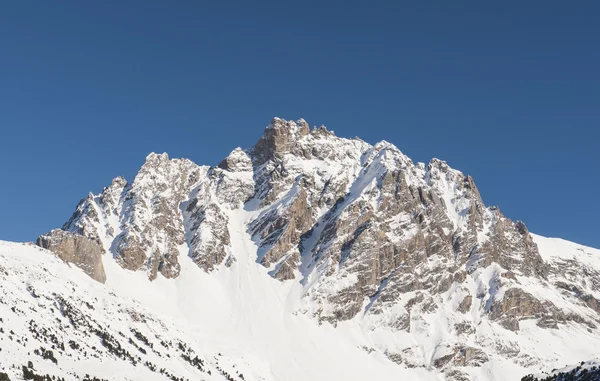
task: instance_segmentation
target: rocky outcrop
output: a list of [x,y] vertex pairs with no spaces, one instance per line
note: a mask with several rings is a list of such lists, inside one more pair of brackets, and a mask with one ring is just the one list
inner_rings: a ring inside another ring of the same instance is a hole
[[189,254],[196,264],[206,271],[211,271],[218,265],[224,262],[228,255],[227,247],[230,243],[230,236],[227,227],[228,219],[219,206],[213,203],[206,205],[201,204],[198,197],[194,197],[190,203],[186,206],[185,211],[189,227],[188,236],[190,249]]
[[555,309],[553,305],[544,304],[532,295],[519,288],[510,288],[504,292],[502,299],[494,302],[491,306],[489,313],[490,319],[497,321],[507,329],[515,331],[519,330],[519,320],[541,318],[545,315],[550,313]]
[[[216,196],[218,203],[226,206],[231,209],[236,209],[242,207],[250,199],[254,196],[255,186],[252,159],[247,153],[239,148],[235,148],[216,168],[212,168],[208,173],[208,181],[212,190]],[[210,194],[205,194],[205,199],[211,199]]]
[[307,199],[308,195],[304,188],[298,184],[290,190],[289,194],[280,202],[270,207],[251,223],[249,231],[259,243],[259,262],[267,268],[276,263],[277,267],[272,274],[278,279],[285,280],[294,279],[294,269],[298,268],[300,258],[299,243],[301,238],[313,225],[312,211]]
[[56,229],[48,233],[37,238],[37,245],[49,250],[65,262],[71,263],[80,268],[93,279],[101,283],[106,282],[106,276],[102,262],[103,248],[98,242],[90,238],[75,233],[63,231],[64,230]]
[[[205,169],[198,166],[188,160],[171,159],[165,154],[150,154],[134,180],[130,189],[126,195],[123,214],[126,218],[122,222],[122,233],[116,239],[116,255],[125,263],[134,263],[137,268],[131,268],[136,271],[145,267],[150,279],[154,279],[159,271],[165,278],[172,278],[178,276],[180,269],[178,258],[179,254],[179,247],[185,243],[185,238],[183,222],[180,206],[188,197],[190,190],[205,173]],[[143,251],[145,258],[139,258]],[[131,261],[129,255],[135,255]]]
[[450,349],[447,354],[445,354],[435,359],[433,365],[437,368],[443,368],[450,365],[460,367],[470,366],[473,367],[479,367],[490,360],[489,359],[485,352],[480,349],[466,346],[457,346]]
[[470,310],[472,303],[472,297],[471,295],[467,295],[461,302],[458,307],[457,310],[462,313],[466,313]]
[[260,165],[269,160],[276,160],[281,159],[284,154],[291,152],[293,144],[295,143],[296,138],[309,134],[309,126],[303,119],[296,123],[278,118],[274,118],[265,130],[263,135],[256,144],[253,149],[253,154],[256,164]]
[[471,378],[469,374],[459,370],[453,369],[444,373],[445,377],[445,380],[450,381],[471,381]]
[[488,266],[492,263],[498,263],[505,269],[515,272],[519,272],[525,275],[533,275],[543,279],[547,279],[549,269],[548,265],[544,262],[539,254],[537,247],[533,241],[524,223],[520,221],[514,223],[501,215],[497,208],[493,210],[495,223],[491,234],[491,238],[484,243],[479,251],[483,256],[481,266]]

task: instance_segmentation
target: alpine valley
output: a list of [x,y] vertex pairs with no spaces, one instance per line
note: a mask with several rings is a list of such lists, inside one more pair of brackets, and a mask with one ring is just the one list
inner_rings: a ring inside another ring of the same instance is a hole
[[372,145],[358,139],[342,139],[324,127],[310,129],[305,120],[291,121],[274,118],[252,149],[236,148],[215,167],[200,166],[186,159],[171,159],[165,154],[150,154],[132,182],[118,176],[100,193],[82,199],[65,225],[39,237],[36,244],[0,241],[0,380],[234,380],[238,381],[427,380],[515,380],[591,360],[600,355],[600,250],[530,233],[523,222],[508,220],[497,207],[485,205],[473,179],[435,158],[428,164],[414,163],[393,145],[385,141]]

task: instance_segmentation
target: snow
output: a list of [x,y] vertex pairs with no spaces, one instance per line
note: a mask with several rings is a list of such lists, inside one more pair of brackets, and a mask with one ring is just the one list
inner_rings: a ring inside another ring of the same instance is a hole
[[[32,298],[25,291],[26,284],[32,284],[37,289],[56,293],[72,299],[93,300],[97,298],[103,306],[96,303],[95,317],[106,322],[115,331],[128,332],[134,322],[117,320],[117,310],[132,310],[158,317],[161,321],[159,333],[156,327],[143,327],[171,340],[186,338],[207,361],[222,353],[221,367],[236,365],[241,370],[246,380],[354,380],[400,378],[435,380],[435,376],[423,370],[408,370],[397,366],[379,354],[369,354],[358,347],[365,342],[359,327],[353,326],[334,328],[328,325],[321,326],[306,316],[294,313],[301,290],[301,284],[291,282],[281,283],[265,274],[265,269],[256,262],[256,246],[244,229],[251,213],[239,210],[230,213],[230,232],[243,239],[233,240],[231,249],[239,259],[229,268],[222,267],[217,273],[208,274],[201,270],[184,254],[181,258],[182,273],[177,279],[166,279],[160,276],[153,282],[148,282],[145,272],[132,272],[122,269],[108,254],[103,259],[108,280],[104,286],[88,278],[81,270],[68,266],[43,249],[15,243],[0,242],[0,266],[11,270],[10,285],[4,281],[3,285],[15,293],[20,292],[23,299]],[[75,361],[57,354],[59,366],[76,372],[112,378],[123,377],[139,380],[163,379],[141,366],[133,367],[127,363],[104,358]],[[36,370],[58,374],[52,364],[9,343],[0,354],[1,364],[34,362]],[[5,320],[4,330],[13,329],[17,332],[27,332],[25,319],[14,319],[7,305],[1,305],[0,314]],[[166,367],[188,377],[198,377],[180,361],[166,361],[161,358],[153,358],[159,367]],[[43,320],[45,325],[53,325],[52,316],[36,315],[34,318]],[[4,369],[15,375],[19,372],[9,369]],[[65,372],[66,379],[74,379]],[[76,285],[71,292],[71,284]]]
[[[27,284],[46,293],[54,292],[70,298],[92,301],[96,306],[94,316],[112,326],[114,330],[127,332],[132,327],[173,340],[184,339],[216,370],[215,358],[219,358],[219,367],[242,371],[246,380],[355,380],[403,378],[417,380],[442,380],[441,375],[431,366],[423,368],[409,368],[392,363],[383,352],[400,352],[416,346],[422,348],[422,352],[405,352],[409,360],[430,362],[447,353],[457,343],[478,347],[518,341],[522,353],[544,359],[540,371],[560,360],[566,365],[593,356],[600,342],[599,338],[583,329],[573,326],[558,330],[545,330],[535,326],[535,321],[521,321],[522,330],[518,334],[501,329],[486,320],[480,320],[479,331],[497,341],[489,342],[482,336],[461,341],[453,331],[453,324],[461,320],[454,311],[454,304],[466,293],[459,289],[449,291],[445,297],[454,297],[454,301],[432,313],[412,311],[418,315],[411,320],[411,333],[401,331],[395,332],[359,319],[338,324],[335,328],[328,324],[319,325],[307,315],[298,313],[303,286],[300,282],[280,282],[266,275],[266,269],[256,263],[257,246],[245,230],[258,211],[228,210],[229,229],[232,236],[231,251],[238,259],[230,268],[224,267],[210,274],[199,269],[186,254],[185,244],[181,248],[181,275],[174,280],[161,277],[150,283],[145,273],[123,270],[109,254],[103,257],[107,278],[106,286],[93,281],[80,270],[63,263],[42,248],[0,241],[0,265],[12,275],[3,282],[5,299],[12,291],[24,300],[32,298],[26,292]],[[57,355],[59,366],[77,373],[88,373],[106,377],[127,377],[132,380],[161,379],[143,367],[106,358],[77,361]],[[495,355],[491,361],[478,368],[464,367],[475,379],[496,380],[518,379],[530,370]],[[0,354],[3,363],[34,361],[36,369],[42,372],[56,371],[53,365],[25,352],[10,341]],[[495,265],[482,271],[471,286],[471,294],[491,291],[485,287],[501,270]],[[5,330],[26,331],[26,319],[14,317],[6,305],[0,304]],[[133,310],[154,317],[161,323],[144,325],[127,320],[118,321],[119,311]],[[188,377],[199,377],[180,360],[170,361],[155,357],[152,361]],[[545,238],[534,236],[544,255],[567,255],[552,251],[543,251]],[[407,293],[397,302],[402,314],[402,307],[415,293]],[[52,325],[52,316],[35,315],[47,325]],[[578,245],[563,243],[578,253]],[[393,317],[385,314],[382,319]]]
[[[581,372],[585,370],[590,371],[596,371],[595,378],[585,378],[591,380],[598,378],[598,368],[600,368],[600,359],[591,359],[593,360],[583,361],[576,365],[571,365],[563,367],[559,369],[554,369],[548,372],[544,372],[532,375],[542,381],[550,376],[556,376],[562,373],[564,378],[558,378],[557,381],[565,381],[569,379],[573,380],[573,378],[569,378],[565,375],[568,373],[574,372],[574,376],[582,376],[585,374]],[[578,378],[575,378],[576,381]]]
[[582,263],[598,267],[600,264],[600,250],[598,249],[588,247],[568,241],[558,238],[547,238],[536,234],[530,233],[538,246],[540,253],[544,260],[552,261],[557,259],[568,260],[576,260]]
[[[442,380],[433,366],[422,368],[407,368],[393,363],[384,356],[383,351],[398,352],[416,345],[423,351],[406,355],[416,361],[431,361],[447,353],[457,343],[475,346],[497,346],[499,342],[518,342],[522,353],[542,359],[547,368],[558,361],[567,364],[593,357],[600,340],[596,335],[576,326],[558,330],[547,330],[537,327],[534,321],[522,321],[519,334],[500,329],[486,320],[479,320],[482,336],[461,341],[453,331],[453,323],[460,321],[451,302],[432,314],[424,312],[411,321],[411,333],[390,331],[374,325],[369,326],[359,320],[341,323],[335,328],[327,324],[319,326],[312,318],[296,312],[304,286],[298,282],[280,282],[266,275],[264,268],[256,263],[257,248],[245,228],[256,212],[240,210],[228,211],[230,234],[239,238],[232,241],[231,250],[238,259],[230,268],[223,267],[211,274],[201,271],[186,254],[181,256],[182,275],[175,279],[166,279],[160,276],[153,282],[148,282],[145,272],[131,272],[123,269],[107,254],[103,259],[107,277],[106,286],[93,281],[80,270],[63,263],[43,249],[23,244],[0,242],[0,266],[11,275],[2,282],[4,299],[20,292],[18,299],[31,299],[26,290],[29,285],[46,294],[53,292],[70,298],[91,301],[96,307],[93,317],[112,326],[114,330],[128,332],[131,327],[136,327],[149,335],[157,334],[170,340],[184,339],[215,369],[215,358],[219,359],[219,366],[242,371],[246,380],[348,380],[383,379]],[[127,363],[106,358],[77,361],[57,355],[59,367],[79,373],[88,373],[106,377],[127,377],[132,380],[161,379],[142,366],[134,367]],[[496,356],[479,368],[469,367],[463,368],[476,379],[495,380],[513,380],[527,374],[528,369]],[[20,364],[32,359],[38,371],[53,372],[55,367],[3,338],[2,364],[7,364],[17,359]],[[0,304],[5,330],[25,331],[27,318],[14,317],[6,304]],[[144,325],[127,320],[118,321],[119,311],[133,310],[154,317],[161,323]],[[153,361],[188,377],[199,377],[180,360],[170,361],[153,356]],[[488,285],[500,269],[495,264],[475,277],[480,285]],[[35,319],[42,319],[44,325],[52,325],[52,317],[36,314]],[[408,293],[398,302],[400,307],[415,294]],[[458,289],[456,301],[466,293]],[[548,240],[535,235],[537,243]],[[487,341],[484,337],[495,338],[494,342]],[[542,251],[546,255],[559,253]],[[484,287],[480,292],[492,292]],[[360,348],[374,348],[370,352]]]

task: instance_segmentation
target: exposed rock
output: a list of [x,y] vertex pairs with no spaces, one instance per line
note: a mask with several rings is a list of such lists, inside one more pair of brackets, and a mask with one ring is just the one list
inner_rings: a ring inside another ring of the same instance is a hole
[[[307,201],[307,194],[303,187],[298,186],[291,189],[289,195],[285,202],[275,205],[253,221],[250,227],[250,231],[255,235],[260,235],[260,246],[266,250],[260,261],[265,267],[269,267],[272,263],[276,263],[293,249],[297,250],[301,236],[309,230],[313,225],[311,209]],[[293,253],[293,258],[287,257],[287,266],[297,267],[298,253]]]
[[515,273],[511,271],[508,271],[503,273],[502,272],[501,276],[508,279],[514,280],[516,281],[517,279]]
[[219,163],[218,167],[226,170],[232,172],[247,172],[253,170],[251,158],[240,148],[238,147],[231,152],[224,160]]
[[462,347],[454,359],[454,364],[458,366],[471,366],[478,367],[489,361],[489,359],[486,353],[480,349],[471,347]]
[[385,354],[388,359],[393,362],[399,365],[402,365],[404,362],[402,357],[401,354],[393,352],[386,351]]
[[405,348],[400,351],[396,351],[386,350],[384,353],[387,358],[391,361],[403,367],[410,368],[424,367],[423,363],[419,361],[415,361],[418,357],[415,353],[414,348]]
[[526,275],[534,275],[543,279],[547,278],[549,267],[542,259],[535,244],[532,239],[526,227],[522,222],[514,223],[507,219],[496,209],[494,212],[496,222],[493,227],[494,231],[492,237],[482,245],[478,251],[482,257],[482,266],[488,266],[492,263],[498,263],[505,269],[511,271],[517,271]]
[[[235,209],[243,206],[245,202],[254,196],[255,186],[252,161],[249,155],[239,148],[231,152],[229,156],[220,163],[218,168],[215,168],[208,172],[210,185],[220,204],[227,205],[230,209]],[[210,195],[204,195],[205,198],[210,199]]]
[[450,364],[461,367],[468,366],[481,367],[484,363],[489,361],[489,359],[485,352],[480,349],[466,346],[456,346],[449,353],[435,359],[434,364],[435,368],[442,368]]
[[589,294],[585,294],[581,296],[581,300],[584,301],[586,305],[597,313],[600,314],[600,300]]
[[517,331],[520,329],[519,320],[516,318],[512,317],[509,317],[499,320],[499,324],[506,329],[512,331]]
[[[199,196],[192,199],[185,209],[185,213],[190,230],[188,233],[190,249],[190,256],[196,264],[206,271],[211,271],[219,264],[223,263],[228,254],[227,247],[230,243],[230,236],[227,228],[228,218],[217,204],[213,203],[206,204],[202,204],[202,197]],[[207,226],[207,229],[203,229],[202,226]]]
[[48,233],[37,238],[37,245],[51,251],[61,259],[66,262],[71,263],[80,268],[93,279],[102,283],[106,282],[106,277],[102,261],[103,248],[96,240],[74,233],[64,231],[59,229],[55,229]]
[[544,316],[538,320],[537,325],[538,326],[542,328],[548,328],[557,329],[558,327],[557,321],[551,316]]
[[467,295],[461,302],[458,307],[457,310],[462,313],[465,313],[469,311],[471,307],[472,301],[472,297],[471,295]]
[[499,321],[505,328],[515,331],[519,329],[517,320],[526,319],[538,318],[554,310],[554,309],[542,303],[532,295],[518,288],[511,288],[505,291],[502,299],[494,302],[491,306],[489,313],[490,319]]
[[463,271],[459,271],[459,272],[454,273],[453,280],[454,278],[454,282],[461,283],[465,282],[467,275],[467,273]]
[[257,165],[262,164],[268,160],[281,158],[282,155],[291,151],[292,146],[297,136],[303,136],[309,133],[308,125],[303,120],[298,124],[278,118],[274,118],[266,129],[262,138],[256,144],[253,151]]
[[471,378],[469,374],[465,372],[458,370],[454,369],[448,371],[444,373],[446,381],[471,381]]
[[465,322],[460,322],[462,323],[456,323],[454,326],[455,331],[460,335],[469,335],[474,333],[475,332],[475,328],[469,323]]
[[182,215],[179,206],[187,198],[190,187],[197,181],[203,170],[188,160],[171,159],[165,154],[152,154],[148,155],[125,197],[123,214],[127,217],[121,224],[122,233],[115,238],[117,258],[123,262],[124,267],[134,270],[145,268],[150,279],[154,279],[159,271],[165,277],[170,278],[178,276],[180,269],[178,260],[179,248],[185,241]]
[[437,368],[442,368],[446,366],[451,363],[452,360],[456,354],[454,353],[449,353],[449,354],[436,358],[433,365]]
[[135,271],[139,269],[145,264],[147,260],[147,256],[145,251],[140,248],[137,243],[129,244],[128,240],[124,238],[125,239],[120,240],[118,249],[120,254],[120,262],[123,268],[130,270]]
[[300,260],[298,251],[290,254],[276,266],[276,269],[270,274],[281,281],[290,280],[295,278],[295,272],[294,272],[297,268]]

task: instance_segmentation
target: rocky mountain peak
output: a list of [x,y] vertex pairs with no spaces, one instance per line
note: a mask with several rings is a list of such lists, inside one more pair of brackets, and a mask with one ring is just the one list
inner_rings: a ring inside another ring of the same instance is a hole
[[218,164],[218,167],[227,170],[231,172],[243,172],[252,171],[252,161],[249,155],[242,149],[239,147],[232,151],[229,155]]
[[164,163],[169,161],[169,157],[167,153],[159,153],[151,152],[151,153],[147,155],[144,166],[148,165],[149,166],[157,165],[159,163]]
[[112,181],[110,186],[112,187],[119,188],[124,188],[127,184],[127,182],[125,178],[121,176],[115,177]]
[[328,130],[326,126],[325,125],[321,125],[321,126],[317,128],[316,126],[313,128],[312,133],[317,134],[324,136],[329,136],[327,135],[335,136],[335,132],[333,131]]
[[310,127],[308,123],[305,119],[301,118],[296,121],[296,123],[299,127],[300,125],[300,130],[305,131],[309,131],[310,129]]
[[253,153],[256,159],[258,165],[262,164],[268,160],[276,159],[291,151],[292,147],[299,137],[307,135],[310,131],[307,123],[303,119],[297,122],[285,120],[275,117],[265,129],[263,135],[256,144],[253,149]]
[[[93,274],[100,274],[99,269],[90,268],[90,256],[76,250],[88,250],[96,241],[104,255],[108,254],[124,269],[145,272],[149,279],[179,277],[182,271],[181,258],[188,257],[206,273],[234,270],[241,259],[255,261],[266,276],[301,286],[297,312],[336,325],[349,320],[359,322],[367,330],[384,329],[425,337],[439,317],[453,326],[437,327],[436,345],[449,349],[424,356],[423,348],[405,347],[388,351],[390,356],[412,366],[431,366],[443,369],[489,361],[488,353],[498,354],[499,350],[482,339],[488,332],[481,322],[502,330],[519,331],[521,321],[535,319],[540,327],[558,327],[572,321],[587,327],[600,323],[600,279],[587,268],[584,282],[576,272],[567,278],[543,256],[524,223],[510,221],[495,207],[486,207],[473,179],[438,159],[415,164],[394,145],[385,141],[372,145],[361,140],[340,138],[323,127],[312,131],[303,119],[293,122],[274,117],[254,147],[246,150],[237,147],[215,167],[199,166],[186,159],[169,159],[168,154],[150,154],[131,184],[119,177],[100,193],[81,200],[73,216],[52,239],[41,239],[40,244]],[[554,276],[567,286],[553,286]],[[467,347],[459,336],[473,338]],[[559,295],[550,301],[546,295]]]

